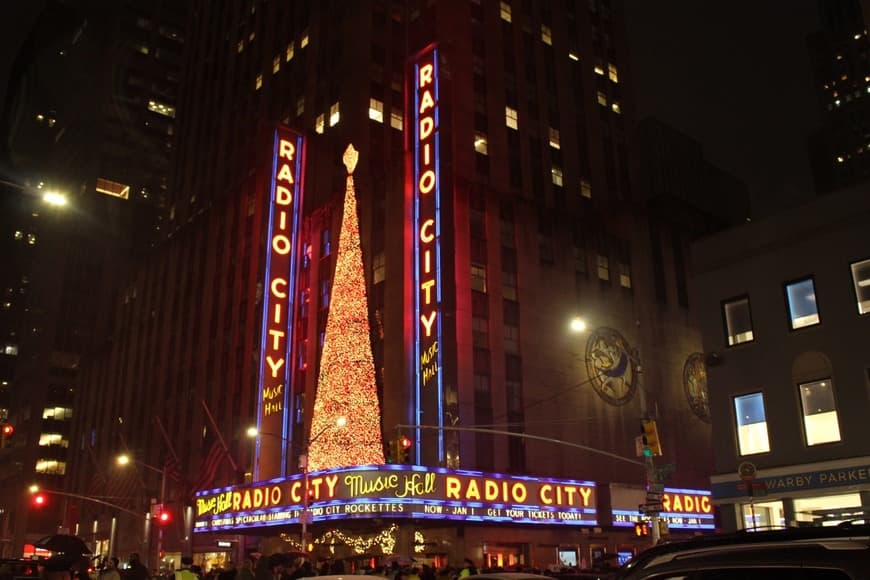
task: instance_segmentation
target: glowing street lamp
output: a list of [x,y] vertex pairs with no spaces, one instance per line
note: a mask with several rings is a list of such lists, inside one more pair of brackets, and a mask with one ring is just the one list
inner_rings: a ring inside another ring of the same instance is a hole
[[55,191],[47,191],[43,196],[43,201],[50,205],[58,207],[65,207],[68,203],[67,197],[63,194]]
[[587,323],[583,318],[579,317],[574,317],[570,322],[570,329],[574,332],[584,332],[587,328]]

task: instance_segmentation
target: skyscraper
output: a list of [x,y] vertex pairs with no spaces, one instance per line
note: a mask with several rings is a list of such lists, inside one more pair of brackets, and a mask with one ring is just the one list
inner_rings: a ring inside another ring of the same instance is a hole
[[[189,471],[195,471],[212,446],[204,400],[241,471],[251,471],[253,454],[275,466],[270,476],[287,477],[312,436],[315,391],[331,301],[346,174],[341,155],[351,142],[361,155],[354,174],[383,441],[393,439],[397,424],[411,440],[411,461],[425,466],[599,482],[615,508],[628,508],[647,478],[635,454],[642,416],[657,416],[673,484],[703,489],[710,468],[708,416],[703,380],[686,381],[684,371],[701,344],[684,291],[686,239],[670,229],[654,228],[635,194],[632,104],[619,3],[607,1],[552,3],[453,1],[439,2],[197,2],[188,38],[185,79],[178,109],[178,153],[168,198],[164,245],[132,281],[118,310],[112,345],[83,372],[76,444],[107,458],[123,439],[147,464],[161,465],[169,444],[155,434],[154,415],[163,418],[171,443]],[[533,558],[517,532],[471,527],[464,543],[483,545],[496,534],[510,546],[480,552],[489,561],[516,562]],[[294,235],[275,243],[275,204],[289,205],[291,198],[304,215]],[[292,199],[272,161],[291,150],[306,157],[294,174]],[[276,343],[283,351],[281,390],[263,390],[263,369],[280,369],[276,359],[264,359]],[[270,327],[271,295],[293,304],[287,328]],[[655,294],[651,235],[672,249],[659,263],[662,297]],[[296,270],[276,282],[272,269],[288,252],[299,257]],[[239,484],[245,478],[223,461],[213,486]],[[542,439],[456,431],[451,427],[492,428]],[[598,521],[609,528],[632,524],[608,511]],[[575,316],[584,315],[590,330],[574,335],[568,325]],[[251,423],[261,426],[256,445],[242,435]],[[382,523],[368,519],[355,527],[373,532]],[[211,551],[195,533],[192,551]],[[80,472],[75,485],[84,489],[89,473]]]

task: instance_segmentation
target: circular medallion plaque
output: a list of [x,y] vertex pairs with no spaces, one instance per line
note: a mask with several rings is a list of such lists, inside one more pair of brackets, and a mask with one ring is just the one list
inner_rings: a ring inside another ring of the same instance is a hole
[[698,418],[707,423],[711,423],[711,418],[709,404],[707,382],[707,377],[703,354],[698,352],[690,354],[684,365],[683,374],[683,385],[688,404],[692,411]]
[[638,353],[616,329],[601,327],[595,330],[587,341],[585,358],[587,374],[594,389],[603,400],[614,406],[624,405],[631,400],[637,390],[637,369],[640,363]]

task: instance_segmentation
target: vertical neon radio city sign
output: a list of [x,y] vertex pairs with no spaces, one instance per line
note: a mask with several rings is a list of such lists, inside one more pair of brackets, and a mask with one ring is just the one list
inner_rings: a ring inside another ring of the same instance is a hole
[[[442,330],[442,303],[441,257],[440,149],[438,51],[432,44],[413,59],[410,69],[413,86],[413,125],[410,132],[413,157],[414,293],[415,324],[414,343],[415,369],[415,422],[420,425],[425,406],[427,419],[437,414],[438,425],[443,427]],[[438,461],[444,460],[443,432],[438,432]],[[420,451],[420,433],[418,429],[416,450]],[[430,418],[426,424],[433,424]]]
[[271,435],[257,440],[254,480],[269,479],[287,474],[288,424],[290,389],[293,320],[298,256],[298,235],[303,198],[304,136],[280,125],[275,131],[270,175],[268,237],[263,294],[263,308],[258,385],[258,431]]

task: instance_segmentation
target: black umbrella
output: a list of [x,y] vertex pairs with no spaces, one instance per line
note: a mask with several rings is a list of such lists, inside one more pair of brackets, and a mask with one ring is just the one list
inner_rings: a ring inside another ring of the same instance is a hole
[[71,535],[58,534],[45,537],[37,541],[34,545],[39,548],[49,550],[55,553],[63,554],[64,556],[77,558],[83,555],[92,553],[83,540],[77,536]]

